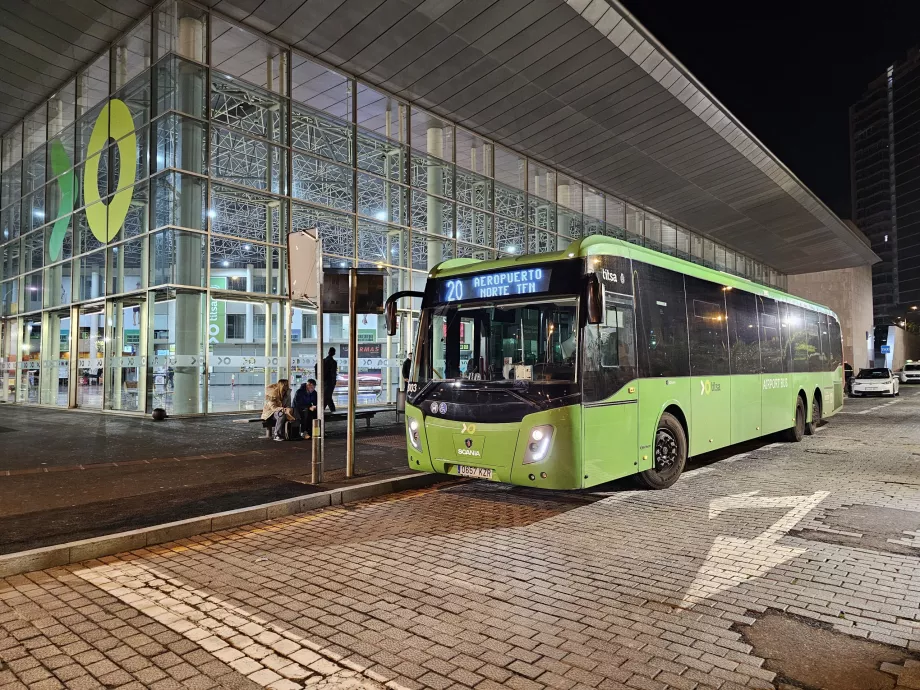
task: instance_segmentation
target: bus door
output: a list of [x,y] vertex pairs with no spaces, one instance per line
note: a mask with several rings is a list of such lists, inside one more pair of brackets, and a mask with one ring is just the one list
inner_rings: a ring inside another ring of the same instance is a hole
[[604,323],[584,326],[581,365],[583,412],[583,443],[585,486],[591,486],[635,473],[635,462],[638,439],[638,387],[636,379],[635,319],[632,301],[629,297],[609,296],[605,298]]
[[725,296],[726,289],[721,285],[685,275],[686,299],[689,332],[691,380],[691,404],[692,414],[690,440],[690,455],[696,455],[729,445],[731,441],[732,417],[732,378],[730,374]]

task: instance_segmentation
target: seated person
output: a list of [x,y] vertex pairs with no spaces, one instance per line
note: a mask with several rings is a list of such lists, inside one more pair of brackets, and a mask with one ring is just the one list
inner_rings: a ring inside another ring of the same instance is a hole
[[297,391],[294,398],[293,405],[296,414],[300,420],[304,439],[312,438],[312,425],[313,421],[317,416],[317,393],[315,389],[316,381],[311,378],[301,385]]
[[274,422],[273,438],[277,441],[283,441],[285,421],[290,418],[288,408],[290,404],[290,387],[288,379],[279,379],[278,383],[267,386],[261,419],[265,422],[270,420]]

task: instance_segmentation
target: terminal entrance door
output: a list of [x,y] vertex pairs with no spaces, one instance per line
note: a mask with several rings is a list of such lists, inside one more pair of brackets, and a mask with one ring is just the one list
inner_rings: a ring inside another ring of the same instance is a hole
[[105,303],[91,304],[78,307],[77,352],[77,388],[76,404],[78,408],[101,410],[103,402],[105,341]]
[[42,349],[41,404],[66,408],[72,405],[71,397],[72,385],[71,357],[72,313],[70,309],[46,313],[43,331],[44,340]]
[[106,333],[107,353],[105,387],[105,409],[129,412],[143,412],[146,408],[147,373],[146,340],[146,297],[141,295],[116,299],[109,304]]

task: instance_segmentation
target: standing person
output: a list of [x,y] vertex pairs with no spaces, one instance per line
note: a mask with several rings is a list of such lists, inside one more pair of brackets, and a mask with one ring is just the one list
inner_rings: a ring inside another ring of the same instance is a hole
[[412,354],[410,351],[407,356],[402,365],[402,375],[404,382],[404,386],[407,386],[411,375]]
[[317,416],[317,393],[315,389],[316,381],[311,378],[305,383],[301,384],[294,398],[294,408],[296,413],[300,419],[303,431],[303,437],[308,439],[312,437],[312,422]]
[[337,380],[338,368],[336,360],[334,358],[337,350],[333,347],[329,347],[328,354],[323,360],[322,370],[324,399],[324,409],[327,408],[334,413],[336,409],[333,397],[333,393]]
[[284,425],[289,416],[288,409],[290,405],[290,385],[288,379],[280,379],[276,384],[269,385],[266,389],[265,400],[261,417],[263,421],[274,419],[273,441],[284,441]]

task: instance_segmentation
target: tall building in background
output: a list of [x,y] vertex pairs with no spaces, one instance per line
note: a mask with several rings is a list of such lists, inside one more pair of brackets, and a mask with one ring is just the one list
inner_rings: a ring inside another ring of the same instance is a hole
[[874,317],[877,324],[897,322],[905,318],[915,321],[920,315],[920,295],[920,49],[914,48],[904,60],[896,63],[870,84],[866,93],[850,110],[851,160],[851,178],[854,221],[870,240],[873,250],[883,260],[873,266]]

